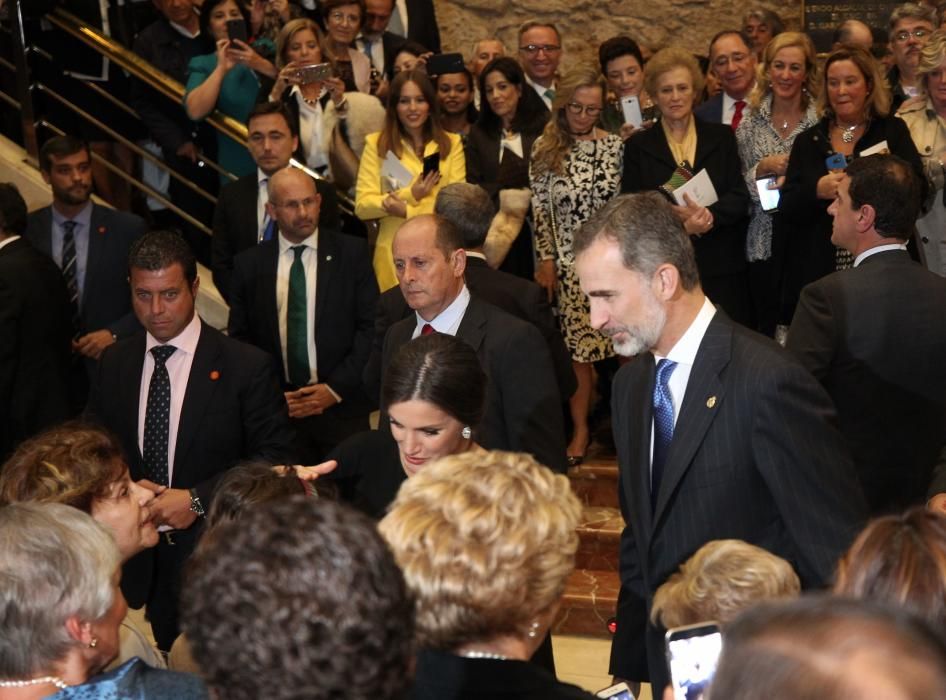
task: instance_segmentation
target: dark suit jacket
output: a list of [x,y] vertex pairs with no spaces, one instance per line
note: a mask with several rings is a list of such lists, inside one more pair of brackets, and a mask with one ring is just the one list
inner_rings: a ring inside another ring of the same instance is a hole
[[67,289],[60,270],[50,258],[36,251],[28,242],[21,238],[0,247],[0,464],[18,443],[45,428],[69,418],[68,380],[71,357],[71,314]]
[[[577,383],[570,357],[546,297],[545,291],[536,284],[517,276],[493,269],[482,259],[468,255],[466,263],[465,280],[471,294],[535,326],[545,338],[553,364],[560,393],[563,401],[571,397],[577,387]],[[374,347],[371,361],[365,372],[366,382],[372,400],[376,400],[380,391],[380,364],[382,347],[388,328],[394,323],[402,319],[414,316],[414,312],[408,305],[398,286],[380,294],[374,328]]]
[[834,414],[828,396],[808,372],[771,340],[739,326],[717,311],[699,347],[668,451],[654,513],[650,504],[650,455],[655,364],[652,354],[644,354],[624,366],[616,376],[612,400],[612,415],[620,472],[620,504],[627,525],[621,536],[620,571],[622,584],[618,607],[618,628],[612,645],[611,672],[634,681],[646,677],[645,640],[651,680],[659,684],[667,680],[662,635],[646,622],[654,592],[697,549],[712,539],[738,538],[767,549],[791,562],[806,589],[827,584],[840,554],[846,549],[866,517],[863,499],[849,455],[839,432],[832,425]]
[[441,52],[441,39],[436,17],[433,0],[406,0],[408,19],[408,27],[407,38],[417,42],[436,54]]
[[542,132],[543,123],[536,125],[536,129],[522,134],[523,157],[521,171],[504,169],[505,180],[500,180],[500,160],[499,160],[501,136],[490,134],[478,124],[473,124],[464,146],[467,165],[467,181],[481,186],[495,199],[501,189],[529,187],[528,166],[533,145],[535,141]]
[[696,107],[693,112],[697,117],[706,122],[718,124],[722,124],[723,114],[722,116],[723,106],[723,91],[719,93]]
[[[328,385],[344,399],[332,411],[349,414],[369,412],[368,401],[362,387],[362,374],[371,349],[378,289],[366,243],[359,239],[320,228],[318,242],[318,260],[316,282],[315,338],[319,381]],[[263,349],[276,359],[283,381],[286,375],[279,336],[276,300],[276,284],[278,240],[273,239],[245,251],[236,256],[231,286],[229,335]]]
[[[543,464],[561,473],[566,470],[566,454],[560,397],[547,347],[537,329],[525,322],[476,297],[472,297],[455,336],[473,347],[488,378],[487,404],[484,418],[475,435],[477,441],[486,448],[528,452]],[[385,338],[382,359],[382,383],[384,370],[400,347],[410,341],[416,325],[415,317],[408,317],[392,325]]]
[[[286,404],[276,378],[272,358],[256,348],[228,337],[203,322],[192,365],[179,422],[171,483],[173,488],[196,489],[205,508],[209,508],[217,482],[227,470],[243,459],[260,458],[279,463],[291,458],[289,447],[292,439]],[[86,412],[86,417],[114,432],[121,442],[134,481],[146,477],[138,444],[139,396],[147,335],[143,331],[107,348],[101,358]],[[144,601],[151,580],[153,551],[149,550],[135,558],[125,572],[128,580],[123,580],[123,589],[136,601]],[[196,541],[197,525],[179,534],[182,562]]]
[[[214,283],[225,300],[229,300],[229,292],[235,256],[242,251],[257,245],[259,224],[257,214],[258,179],[256,171],[224,186],[220,191],[213,219],[212,260],[212,273]],[[333,230],[341,230],[336,191],[333,185],[323,180],[315,180],[317,190],[322,199],[318,227]]]
[[831,274],[807,286],[802,292],[786,345],[826,388],[837,408],[841,431],[851,451],[872,514],[902,510],[911,505],[922,504],[940,448],[946,443],[946,340],[946,281],[910,259],[905,251],[879,252],[865,259],[858,267]]
[[[701,279],[744,272],[746,268],[745,245],[750,200],[743,177],[735,138],[730,127],[696,119],[697,145],[693,174],[706,169],[720,200],[709,207],[714,217],[714,227],[703,236],[691,236]],[[667,182],[677,167],[662,128],[652,128],[637,134],[628,140],[625,147],[622,192],[636,192],[654,190]]]
[[[131,295],[128,283],[128,258],[131,245],[146,231],[146,222],[138,216],[93,204],[90,222],[88,257],[80,314],[83,332],[107,329],[121,338],[129,336],[141,327],[131,309]],[[52,207],[45,207],[30,214],[26,238],[40,251],[51,257],[52,223]]]

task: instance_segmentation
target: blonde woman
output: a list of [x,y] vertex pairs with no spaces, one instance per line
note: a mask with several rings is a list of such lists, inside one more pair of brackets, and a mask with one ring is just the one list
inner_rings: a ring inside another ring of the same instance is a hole
[[590,441],[588,420],[593,386],[593,363],[615,355],[610,340],[590,326],[588,301],[579,286],[572,253],[572,235],[587,219],[618,192],[621,180],[623,147],[621,138],[596,125],[605,105],[606,88],[598,70],[590,65],[582,65],[567,73],[560,81],[552,107],[552,116],[532,150],[530,174],[535,222],[535,246],[539,261],[536,270],[536,281],[548,291],[550,301],[557,296],[561,330],[571,355],[579,386],[569,400],[574,429],[567,451],[569,464],[573,466],[581,463]]
[[582,509],[565,476],[552,473],[529,456],[517,453],[480,451],[456,454],[434,462],[405,482],[379,529],[389,544],[417,603],[416,629],[419,646],[414,698],[540,697],[555,700],[581,700],[593,697],[576,687],[562,683],[530,659],[544,639],[556,615],[567,578],[573,569],[578,540],[575,530]]
[[751,215],[746,240],[746,257],[749,263],[749,286],[756,329],[771,337],[775,334],[778,306],[778,272],[781,268],[784,247],[781,241],[773,241],[773,214],[763,210],[756,184],[756,179],[768,176],[775,177],[774,190],[784,182],[790,152],[796,136],[815,124],[818,118],[814,103],[819,87],[815,48],[809,36],[796,32],[784,32],[771,39],[765,47],[757,71],[756,86],[749,98],[750,111],[741,121],[736,131],[736,136],[746,184],[752,204]]
[[924,94],[904,104],[897,114],[907,125],[921,158],[929,189],[928,211],[916,222],[926,267],[940,276],[946,276],[946,200],[944,196],[944,181],[946,177],[946,74],[946,31],[940,30],[932,34],[923,49],[917,74]]

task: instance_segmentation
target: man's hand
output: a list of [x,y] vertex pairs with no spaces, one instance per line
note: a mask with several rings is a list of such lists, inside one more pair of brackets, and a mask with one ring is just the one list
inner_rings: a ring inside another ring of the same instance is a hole
[[154,523],[159,526],[166,525],[178,530],[188,529],[197,518],[197,514],[190,510],[191,498],[188,489],[166,488],[150,503],[150,509],[152,513]]
[[157,496],[164,492],[168,487],[164,485],[158,484],[146,479],[142,479],[136,482],[136,484],[141,487],[149,490],[153,492]]
[[72,344],[73,351],[77,352],[94,360],[98,360],[104,350],[116,341],[109,330],[105,329],[102,330],[94,331],[82,336]]
[[295,418],[300,418],[313,415],[318,415],[328,408],[336,404],[337,400],[325,384],[317,384],[304,387],[296,391],[285,393],[290,417]]
[[192,162],[196,162],[198,158],[198,153],[196,145],[192,141],[187,141],[180,145],[176,150],[176,154],[178,157],[187,159]]

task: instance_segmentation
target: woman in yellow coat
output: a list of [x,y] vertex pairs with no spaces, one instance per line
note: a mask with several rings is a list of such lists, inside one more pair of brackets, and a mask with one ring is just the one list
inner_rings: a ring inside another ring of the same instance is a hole
[[[432,213],[437,194],[442,186],[466,180],[465,156],[459,137],[443,130],[439,123],[435,91],[426,74],[418,71],[405,71],[398,74],[392,82],[383,130],[367,137],[359,168],[356,190],[356,215],[363,220],[381,219],[380,229],[374,253],[373,262],[380,289],[384,291],[397,284],[391,248],[395,232],[405,220],[419,214]],[[423,158],[439,152],[439,168],[423,176]],[[394,163],[389,153],[399,162]]]

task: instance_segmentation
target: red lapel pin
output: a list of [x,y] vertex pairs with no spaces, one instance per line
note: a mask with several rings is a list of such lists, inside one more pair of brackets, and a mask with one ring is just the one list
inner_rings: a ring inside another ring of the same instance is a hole
[[220,377],[220,372],[216,370],[212,370],[209,375],[210,379],[213,381],[217,381]]
[[104,235],[106,232],[106,227],[104,226],[99,226],[97,230],[100,235]]

